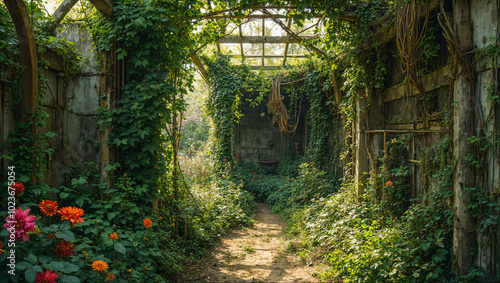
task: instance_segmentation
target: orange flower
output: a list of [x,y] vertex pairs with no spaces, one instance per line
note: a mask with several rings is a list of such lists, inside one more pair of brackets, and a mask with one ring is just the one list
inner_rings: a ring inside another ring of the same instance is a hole
[[105,279],[105,283],[106,282],[112,281],[116,279],[116,277],[113,272],[111,272],[107,274]]
[[147,228],[150,228],[152,225],[152,221],[148,218],[147,218],[143,221],[143,225]]
[[3,248],[3,242],[0,242],[0,254],[4,253],[5,251],[3,250],[4,246]]
[[61,241],[57,243],[55,253],[57,255],[61,258],[61,257],[70,255],[74,255],[74,253],[75,245],[71,242],[65,241]]
[[109,238],[112,240],[116,240],[120,238],[118,237],[117,233],[113,232],[115,233],[111,233],[109,236]]
[[43,200],[39,205],[40,210],[45,214],[48,216],[52,216],[56,214],[58,206],[57,202],[55,202],[48,200]]
[[74,207],[72,207],[68,206],[70,207],[65,207],[57,211],[57,213],[61,214],[61,219],[70,221],[70,223],[74,226],[76,226],[76,223],[80,223],[84,222],[84,218],[80,217],[84,215],[84,210],[80,208]]
[[393,185],[393,182],[392,181],[388,181],[387,183],[386,181],[386,186],[390,186],[389,187]]
[[13,184],[9,187],[13,190],[15,190],[15,195],[17,196],[24,192],[24,188],[25,188],[24,184],[18,181],[15,181],[17,182]]
[[47,237],[51,239],[56,239],[55,235],[53,234],[55,233],[49,233],[48,232]]
[[97,260],[92,263],[92,267],[94,271],[95,270],[99,272],[101,272],[105,271],[109,267],[107,263],[105,261],[101,260]]

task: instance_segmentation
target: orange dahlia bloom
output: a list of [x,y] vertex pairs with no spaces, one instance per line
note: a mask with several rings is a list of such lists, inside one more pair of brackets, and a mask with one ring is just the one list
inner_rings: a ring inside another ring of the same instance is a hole
[[152,225],[152,221],[148,218],[147,218],[143,221],[143,225],[147,228],[150,228]]
[[84,222],[84,218],[80,217],[84,215],[84,210],[80,208],[74,207],[72,207],[68,206],[70,207],[65,207],[57,211],[57,213],[61,214],[61,219],[63,220],[67,220],[74,226],[76,226],[76,223],[80,223]]
[[111,233],[109,236],[109,237],[111,240],[115,240],[119,239],[119,238],[117,234],[118,233]]
[[55,202],[48,200],[43,200],[39,205],[40,210],[45,214],[48,216],[52,216],[56,214],[58,206],[57,202]]
[[70,255],[74,255],[74,253],[75,245],[71,242],[65,241],[61,241],[57,243],[55,253],[57,255],[61,258],[61,257]]
[[386,186],[390,186],[389,187],[393,185],[393,182],[392,181],[388,181],[387,183],[386,181]]
[[105,282],[107,282],[115,280],[116,278],[115,274],[112,272],[111,272],[107,274],[105,280]]
[[105,261],[101,260],[97,260],[92,263],[92,267],[94,271],[95,270],[99,272],[101,272],[105,271],[109,267],[107,263]]

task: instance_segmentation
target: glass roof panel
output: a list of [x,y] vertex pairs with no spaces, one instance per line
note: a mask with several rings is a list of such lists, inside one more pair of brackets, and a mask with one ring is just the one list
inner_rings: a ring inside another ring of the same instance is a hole
[[260,66],[261,64],[261,59],[255,58],[245,58],[245,64],[249,66]]
[[281,66],[283,63],[283,58],[267,58],[263,60],[265,61],[264,62],[265,66]]
[[284,55],[285,45],[287,45],[283,43],[281,44],[265,44],[265,55],[279,55],[283,56]]
[[225,55],[239,55],[240,53],[240,45],[235,43],[228,43],[226,44],[220,44],[221,49],[221,53]]
[[271,36],[282,36],[286,35],[285,32],[278,24],[273,21],[266,21],[266,35]]
[[262,55],[262,44],[255,44],[243,43],[243,49],[244,55]]

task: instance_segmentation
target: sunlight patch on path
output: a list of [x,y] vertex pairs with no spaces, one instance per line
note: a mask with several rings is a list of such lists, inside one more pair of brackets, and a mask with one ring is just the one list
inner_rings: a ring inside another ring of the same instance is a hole
[[258,209],[255,219],[255,225],[247,230],[236,230],[232,232],[222,240],[220,247],[214,251],[214,256],[206,261],[201,268],[201,275],[197,278],[197,282],[318,282],[318,280],[310,275],[315,269],[312,267],[308,267],[299,262],[298,258],[289,252],[284,251],[285,247],[284,232],[284,225],[277,215],[271,213],[270,209],[265,204],[258,204]]

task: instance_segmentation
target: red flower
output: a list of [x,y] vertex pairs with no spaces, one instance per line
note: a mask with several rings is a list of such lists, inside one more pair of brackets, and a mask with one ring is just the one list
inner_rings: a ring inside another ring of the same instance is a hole
[[152,226],[152,222],[149,218],[145,218],[147,219],[143,220],[143,224],[146,228],[150,228]]
[[11,189],[15,190],[15,192],[16,196],[17,196],[23,193],[24,192],[24,188],[25,188],[24,184],[18,181],[16,183],[11,185]]
[[4,246],[3,248],[3,242],[0,242],[0,254],[4,253],[5,251],[3,250]]
[[259,178],[262,178],[260,175]]
[[61,241],[57,243],[56,247],[55,254],[59,256],[60,258],[64,256],[74,255],[74,253],[75,245],[71,242],[65,241]]
[[240,155],[236,155],[235,158],[235,159],[242,160],[241,156]]
[[57,213],[61,214],[61,219],[70,221],[70,223],[74,226],[76,226],[76,223],[80,223],[84,222],[84,218],[80,217],[84,215],[84,210],[80,208],[74,207],[72,207],[68,206],[70,207],[65,207],[57,211]]
[[224,161],[227,161],[227,159],[224,159]]
[[387,183],[386,181],[386,186],[390,187],[391,185],[392,187],[393,183],[392,181],[388,181]]
[[37,220],[37,217],[32,215],[28,215],[31,209],[27,209],[23,211],[21,207],[19,207],[18,210],[15,210],[15,213],[10,215],[5,218],[7,223],[3,225],[8,230],[10,234],[16,234],[15,239],[22,238],[24,242],[29,240],[28,232],[35,232],[36,230],[34,221]]
[[39,205],[40,210],[45,214],[48,216],[52,216],[56,214],[58,206],[57,202],[55,202],[48,200],[43,200]]
[[59,275],[56,273],[52,271],[47,269],[42,273],[37,272],[37,277],[35,281],[35,283],[58,283],[55,281],[54,280],[58,278]]

